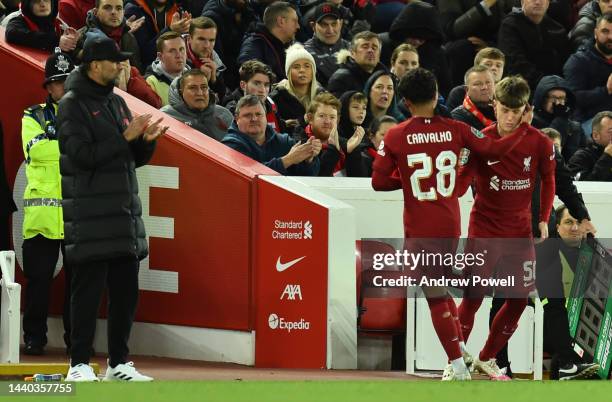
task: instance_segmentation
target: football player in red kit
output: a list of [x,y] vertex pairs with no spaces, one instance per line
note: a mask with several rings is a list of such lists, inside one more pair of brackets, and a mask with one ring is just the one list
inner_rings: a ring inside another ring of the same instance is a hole
[[[499,158],[489,158],[471,154],[467,163],[460,171],[457,188],[461,195],[474,180],[476,193],[470,217],[467,249],[472,252],[487,250],[486,265],[472,271],[472,276],[504,278],[508,275],[516,279],[514,286],[496,289],[496,295],[506,297],[504,304],[492,323],[486,344],[474,362],[474,368],[495,380],[509,380],[497,365],[494,357],[516,330],[519,319],[527,303],[527,297],[535,284],[535,256],[531,227],[531,200],[538,175],[541,181],[540,196],[539,227],[542,239],[548,237],[548,222],[555,193],[555,155],[552,141],[538,130],[523,121],[531,112],[528,102],[531,90],[523,78],[516,76],[503,79],[496,85],[494,107],[498,122],[482,131],[490,139],[507,138],[517,131],[527,132],[512,150]],[[459,309],[459,317],[464,339],[466,343],[472,329],[475,315],[488,289],[477,287],[473,285],[467,289]]]
[[[378,155],[373,164],[372,186],[375,190],[388,191],[402,188],[404,195],[404,214],[405,250],[416,244],[419,250],[422,245],[437,241],[439,252],[442,244],[446,252],[455,253],[454,246],[460,234],[460,214],[457,194],[455,189],[460,151],[465,147],[477,154],[497,159],[517,144],[523,134],[518,132],[511,136],[496,140],[461,122],[433,115],[438,96],[436,79],[432,73],[421,68],[408,72],[399,83],[399,91],[413,117],[389,130],[379,148]],[[432,286],[422,286],[430,308],[433,325],[453,369],[444,380],[468,380],[472,378],[461,354],[466,351],[460,341],[460,330],[455,303],[444,287]],[[394,174],[399,168],[400,177]]]

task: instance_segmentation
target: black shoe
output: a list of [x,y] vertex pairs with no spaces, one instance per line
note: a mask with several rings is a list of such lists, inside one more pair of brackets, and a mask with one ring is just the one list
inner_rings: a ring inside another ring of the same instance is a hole
[[39,356],[44,354],[44,346],[38,344],[32,343],[26,343],[25,348],[24,346],[23,353],[26,355]]
[[558,368],[558,379],[561,381],[565,380],[580,379],[585,379],[594,377],[601,366],[597,363],[580,363],[576,364],[570,363]]

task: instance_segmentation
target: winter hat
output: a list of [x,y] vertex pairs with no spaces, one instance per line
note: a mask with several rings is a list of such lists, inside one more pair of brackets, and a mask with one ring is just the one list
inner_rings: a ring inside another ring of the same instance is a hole
[[301,45],[301,44],[297,43],[290,46],[286,51],[286,57],[285,68],[286,76],[290,78],[290,69],[292,64],[298,60],[303,59],[308,60],[311,64],[313,71],[313,81],[315,81],[316,71],[316,66],[315,61],[312,55]]

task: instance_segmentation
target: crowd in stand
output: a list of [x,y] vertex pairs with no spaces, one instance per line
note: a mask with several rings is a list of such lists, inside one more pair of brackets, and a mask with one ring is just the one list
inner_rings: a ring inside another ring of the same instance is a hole
[[[436,0],[423,1],[345,0],[322,1],[217,0],[23,0],[18,11],[13,1],[3,1],[6,42],[53,52],[58,49],[79,65],[82,59],[83,45],[88,38],[103,35],[114,40],[122,52],[129,52],[116,86],[209,136],[229,145],[245,134],[237,125],[236,105],[244,95],[256,95],[264,105],[265,119],[272,135],[288,134],[288,144],[296,144],[310,137],[321,142],[322,154],[316,158],[330,158],[333,168],[307,169],[299,174],[363,176],[369,173],[376,132],[373,128],[386,127],[391,120],[402,122],[411,116],[396,88],[405,72],[420,66],[435,74],[440,95],[436,113],[483,129],[496,122],[491,103],[494,85],[506,75],[522,75],[531,86],[535,128],[552,128],[560,135],[560,150],[575,179],[612,181],[612,149],[608,127],[612,122],[605,114],[594,126],[591,121],[600,112],[612,111],[612,0]],[[325,125],[333,129],[318,131],[313,124],[318,112],[312,105],[331,107]],[[236,148],[265,164],[269,154]],[[349,113],[360,106],[366,110],[363,118]],[[289,170],[272,163],[281,174],[294,174]]]

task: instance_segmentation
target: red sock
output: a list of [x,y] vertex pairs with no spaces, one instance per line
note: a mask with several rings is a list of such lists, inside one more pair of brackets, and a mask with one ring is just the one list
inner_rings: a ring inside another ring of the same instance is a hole
[[435,298],[433,299],[427,299],[430,309],[430,311],[434,328],[443,347],[447,355],[449,360],[454,360],[460,358],[462,355],[459,344],[459,339],[454,321],[445,298]]
[[464,298],[461,303],[458,309],[458,314],[459,322],[463,338],[466,343],[468,340],[473,327],[475,316],[482,303],[483,298]]
[[489,336],[484,347],[480,353],[479,358],[482,361],[493,359],[508,341],[516,329],[520,318],[527,304],[527,298],[523,299],[507,299],[502,307],[496,315],[490,329]]
[[448,294],[446,300],[450,312],[456,327],[459,340],[459,342],[463,342],[464,340],[462,332],[461,323],[459,319],[457,307],[455,303],[453,298],[449,295]]

